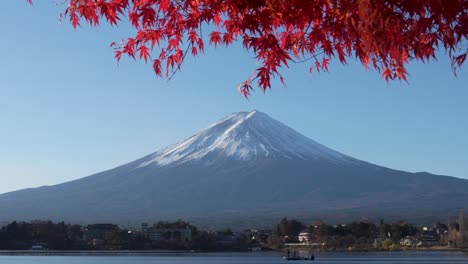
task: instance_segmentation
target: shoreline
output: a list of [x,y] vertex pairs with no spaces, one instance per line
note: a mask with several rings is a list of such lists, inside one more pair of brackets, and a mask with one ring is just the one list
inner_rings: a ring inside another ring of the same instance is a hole
[[[209,251],[205,252],[201,251],[185,250],[0,250],[0,256],[163,256],[179,255],[181,254],[186,255],[195,254],[193,255],[210,254],[222,254],[243,253],[247,254],[250,253],[254,254],[263,253],[277,253],[284,252],[285,248],[281,250],[265,251]],[[403,249],[386,250],[366,249],[356,249],[350,250],[346,249],[324,250],[312,250],[309,248],[296,248],[293,250],[308,250],[319,253],[320,252],[326,253],[330,252],[343,253],[349,253],[353,252],[360,253],[391,252],[459,252],[468,253],[468,249],[456,248],[425,248]]]
[[368,253],[375,252],[403,252],[407,251],[418,252],[468,252],[468,248],[462,248],[440,247],[431,247],[409,248],[396,248],[392,249],[374,248],[345,248],[327,249],[321,248],[299,247],[286,247],[280,251],[291,250],[295,250],[299,251],[304,250],[316,252],[370,252]]
[[188,250],[0,250],[0,256],[109,256],[142,255],[163,255],[182,254],[186,254],[201,253],[203,252],[196,252]]

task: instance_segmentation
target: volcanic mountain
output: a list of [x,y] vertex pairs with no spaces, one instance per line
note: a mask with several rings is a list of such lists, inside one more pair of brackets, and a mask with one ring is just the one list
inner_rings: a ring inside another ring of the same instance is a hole
[[57,185],[21,190],[0,195],[0,221],[46,219],[83,223],[107,221],[121,223],[181,218],[188,219],[218,219],[248,221],[286,216],[331,220],[380,219],[417,219],[425,221],[445,219],[447,215],[468,204],[468,180],[425,173],[411,173],[382,167],[350,157],[328,148],[308,138],[261,112],[254,111],[231,114],[189,138],[130,163],[77,180]]

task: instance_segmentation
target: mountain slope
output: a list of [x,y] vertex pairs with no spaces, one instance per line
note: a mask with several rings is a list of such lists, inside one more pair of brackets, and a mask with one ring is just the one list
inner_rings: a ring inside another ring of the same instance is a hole
[[116,168],[74,181],[57,185],[17,191],[0,195],[0,221],[40,219],[63,220],[73,222],[100,222],[104,221],[126,223],[171,218],[192,218],[213,217],[221,219],[251,219],[256,217],[271,218],[289,215],[334,220],[366,217],[381,218],[414,218],[430,220],[445,219],[447,214],[465,206],[468,201],[468,181],[452,177],[431,175],[427,173],[411,173],[389,169],[361,161],[332,150],[304,136],[261,112],[253,111],[233,114],[226,117],[187,139],[142,158]]

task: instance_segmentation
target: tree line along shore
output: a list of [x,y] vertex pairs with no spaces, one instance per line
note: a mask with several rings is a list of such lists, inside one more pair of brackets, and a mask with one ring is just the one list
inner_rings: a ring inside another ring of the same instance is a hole
[[402,221],[388,223],[383,220],[377,223],[360,221],[343,224],[329,224],[322,221],[316,221],[306,224],[298,220],[283,218],[278,224],[270,229],[256,229],[236,230],[226,229],[218,230],[200,229],[186,221],[165,222],[161,221],[153,224],[142,223],[140,228],[131,229],[108,223],[101,223],[86,225],[68,224],[63,222],[41,221],[19,222],[15,221],[4,225],[0,228],[0,250],[5,251],[25,250],[30,251],[136,251],[185,251],[189,252],[228,251],[258,251],[277,250],[344,251],[356,250],[363,251],[392,250],[462,250],[468,248],[468,235],[463,220],[446,224],[438,222],[430,226],[421,226]]

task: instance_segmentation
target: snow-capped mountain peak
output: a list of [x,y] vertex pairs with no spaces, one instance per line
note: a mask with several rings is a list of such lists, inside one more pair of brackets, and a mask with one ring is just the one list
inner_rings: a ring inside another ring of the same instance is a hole
[[223,118],[189,138],[154,153],[142,159],[137,167],[144,167],[150,165],[176,165],[187,162],[198,162],[210,164],[218,160],[255,160],[268,158],[273,159],[322,159],[337,162],[350,162],[354,159],[332,150],[306,137],[264,113],[255,110],[250,112],[242,112],[231,114]]

